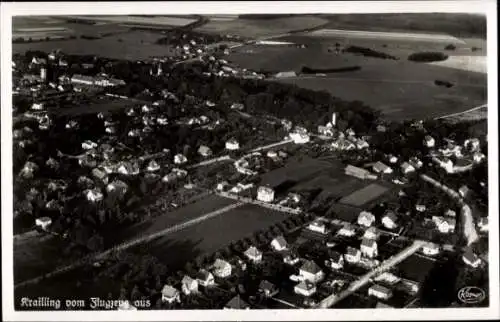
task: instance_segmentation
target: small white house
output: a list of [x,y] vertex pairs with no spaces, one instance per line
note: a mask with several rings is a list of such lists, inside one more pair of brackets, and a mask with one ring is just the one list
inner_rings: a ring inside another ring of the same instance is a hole
[[211,156],[212,154],[212,150],[208,147],[204,145],[201,145],[198,150],[198,152],[201,156],[206,157]]
[[264,186],[260,186],[258,189],[257,194],[257,200],[265,202],[272,202],[274,199],[274,191],[272,188]]
[[255,263],[260,263],[262,260],[262,252],[257,249],[256,247],[252,246],[251,246],[244,252],[245,256],[250,260]]
[[409,163],[408,162],[404,162],[401,166],[402,172],[405,174],[407,174],[415,171],[415,167]]
[[427,242],[422,248],[422,251],[425,255],[432,256],[439,254],[440,250],[439,245],[436,244],[431,242]]
[[278,236],[271,241],[271,247],[276,251],[282,251],[287,249],[288,247],[288,245],[284,237],[282,236]]
[[329,258],[328,262],[329,266],[333,269],[340,270],[343,268],[344,264],[344,259],[341,253],[340,253],[336,251],[330,251],[329,254]]
[[379,173],[389,174],[393,172],[393,169],[390,167],[379,161],[372,166],[374,172]]
[[213,266],[213,271],[214,275],[221,278],[225,278],[230,276],[232,272],[232,269],[231,264],[224,260],[220,259],[216,259]]
[[87,150],[89,150],[97,148],[98,144],[92,141],[88,140],[87,140],[83,142],[81,146],[82,146],[82,149]]
[[308,225],[308,229],[312,231],[317,232],[322,234],[326,234],[328,231],[325,222],[319,220],[315,220]]
[[296,265],[299,261],[299,257],[293,252],[288,252],[285,256],[284,254],[283,261],[284,263],[290,265]]
[[44,109],[44,104],[42,103],[33,103],[31,107],[32,111],[33,110],[39,111]]
[[215,284],[214,278],[213,274],[208,271],[204,269],[201,269],[197,274],[196,279],[199,285],[201,285],[205,287],[211,286]]
[[448,209],[444,212],[444,216],[451,217],[456,217],[456,212],[450,209]]
[[148,163],[147,170],[147,171],[151,172],[155,172],[161,169],[160,165],[154,160],[152,160]]
[[479,152],[474,152],[473,155],[473,161],[476,163],[481,163],[486,157],[483,153]]
[[427,134],[424,138],[424,145],[429,148],[431,148],[435,146],[435,140],[432,136],[428,135]]
[[375,240],[371,239],[363,238],[361,244],[360,250],[363,255],[369,258],[373,258],[377,256],[378,254],[377,242]]
[[310,138],[308,134],[306,133],[300,133],[292,132],[291,134],[290,132],[290,137],[296,145],[297,144],[304,144],[310,141]]
[[384,215],[382,219],[382,223],[384,226],[386,228],[391,230],[396,228],[398,227],[397,220],[398,219],[396,214],[392,211],[387,211]]
[[316,288],[315,284],[312,283],[307,281],[302,281],[294,287],[294,292],[297,294],[302,295],[308,297],[312,295],[316,292]]
[[369,227],[365,232],[363,236],[363,238],[377,240],[379,236],[379,233],[375,227]]
[[177,164],[183,164],[187,162],[187,158],[182,154],[176,154],[174,157],[174,163]]
[[41,218],[36,218],[35,223],[37,227],[39,227],[44,230],[47,230],[50,225],[51,225],[52,221],[50,217],[39,217]]
[[362,211],[359,215],[357,221],[358,225],[362,226],[369,227],[374,223],[376,219],[374,215],[371,213],[366,211]]
[[454,232],[456,224],[456,219],[451,217],[433,216],[432,219],[439,231],[444,234],[448,234]]
[[239,142],[234,138],[227,141],[226,140],[225,146],[226,150],[231,150],[229,151],[238,150],[240,147]]
[[374,296],[380,299],[384,299],[385,300],[389,299],[392,295],[392,294],[391,290],[383,286],[376,284],[374,285],[368,289],[368,295],[370,296]]
[[198,281],[195,279],[194,279],[187,275],[185,275],[182,280],[181,282],[182,284],[182,292],[186,295],[187,295],[199,292],[198,291]]
[[359,262],[361,258],[361,254],[360,250],[352,247],[348,246],[345,254],[344,255],[345,261],[349,263],[357,263]]
[[299,271],[299,275],[303,277],[303,279],[309,281],[313,283],[320,281],[324,278],[324,273],[321,269],[314,261],[308,260],[300,267]]
[[356,233],[355,227],[354,226],[350,224],[347,224],[338,230],[336,234],[340,236],[351,237],[355,235]]
[[169,285],[165,285],[162,290],[162,301],[165,302],[169,303],[180,302],[180,295],[179,291],[175,288]]
[[103,199],[103,195],[99,189],[88,189],[86,190],[85,190],[84,194],[89,202],[98,202],[102,200]]

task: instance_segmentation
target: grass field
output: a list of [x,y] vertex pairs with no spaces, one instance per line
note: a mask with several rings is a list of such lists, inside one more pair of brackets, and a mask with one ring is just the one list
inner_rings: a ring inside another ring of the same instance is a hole
[[236,35],[242,37],[262,37],[285,33],[296,30],[300,30],[308,28],[318,27],[327,22],[328,21],[318,17],[308,16],[295,16],[291,17],[267,19],[265,21],[258,19],[245,19],[223,20],[213,20],[194,30],[197,31],[211,33],[217,33]]
[[90,21],[101,22],[126,23],[149,25],[176,26],[183,26],[187,25],[196,21],[196,19],[180,16],[152,16],[148,17],[142,16],[126,16],[121,15],[117,16],[113,15],[114,16],[99,15],[101,16],[70,16],[69,18],[73,19]]
[[250,237],[254,232],[268,227],[285,219],[287,215],[279,212],[253,205],[245,205],[221,215],[165,237],[156,240],[146,245],[138,247],[138,251],[145,251],[157,257],[170,268],[175,269],[181,268],[188,261],[203,253],[212,253],[232,242],[246,237]]
[[360,189],[348,195],[340,200],[339,202],[342,203],[354,206],[361,206],[373,200],[382,195],[389,190],[388,188],[376,183],[373,183]]

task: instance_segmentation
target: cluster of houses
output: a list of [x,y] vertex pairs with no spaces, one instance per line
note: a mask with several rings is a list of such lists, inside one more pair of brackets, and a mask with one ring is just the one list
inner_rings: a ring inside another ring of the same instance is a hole
[[[456,173],[468,171],[473,168],[474,165],[482,162],[487,158],[481,151],[481,141],[477,138],[470,138],[465,140],[462,145],[457,144],[454,140],[448,139],[444,139],[444,144],[435,150],[432,151],[432,159],[435,164],[442,168],[448,173]],[[426,136],[424,142],[425,145],[429,148],[435,148],[435,140],[430,136]]]

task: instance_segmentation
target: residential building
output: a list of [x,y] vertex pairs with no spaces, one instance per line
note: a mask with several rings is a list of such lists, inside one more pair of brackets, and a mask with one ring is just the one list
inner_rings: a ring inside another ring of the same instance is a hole
[[389,174],[393,172],[393,169],[383,163],[379,161],[373,165],[373,171],[377,173],[380,173]]
[[319,125],[318,128],[318,134],[326,136],[333,136],[334,132],[333,128],[328,126]]
[[290,134],[290,138],[292,139],[295,144],[302,144],[306,143],[310,141],[310,138],[308,134],[307,133],[303,133],[291,132]]
[[198,152],[201,156],[206,157],[211,156],[212,154],[212,150],[208,147],[204,145],[201,145],[198,150]]
[[97,180],[103,183],[104,184],[108,184],[108,176],[106,172],[105,171],[98,168],[94,168],[91,172],[92,176]]
[[33,103],[31,107],[32,110],[40,111],[44,109],[44,103]]
[[324,221],[319,220],[315,220],[308,225],[308,229],[322,234],[326,234],[328,231],[328,230]]
[[94,77],[84,75],[76,74],[71,77],[70,82],[75,85],[86,85],[90,86],[94,85],[95,79],[94,81]]
[[181,288],[183,293],[186,295],[187,295],[199,292],[198,291],[198,281],[195,279],[194,279],[187,275],[185,275],[182,280],[181,282],[182,286]]
[[279,289],[272,283],[267,280],[262,280],[259,286],[259,291],[265,295],[267,297],[272,297],[276,295],[279,291]]
[[116,193],[121,196],[125,195],[128,190],[128,185],[124,182],[120,180],[114,180],[114,181],[107,185],[106,189],[108,193]]
[[98,144],[92,141],[88,140],[85,140],[81,145],[83,150],[89,150],[97,148]]
[[376,130],[379,132],[386,132],[387,129],[386,126],[382,125],[377,125]]
[[196,279],[199,285],[201,285],[205,287],[211,286],[215,284],[214,277],[209,271],[205,269],[202,269],[197,273],[196,278]]
[[401,168],[403,173],[406,174],[410,173],[415,171],[415,167],[409,163],[408,162],[404,162],[403,164],[402,162]]
[[481,264],[481,259],[473,252],[471,248],[467,248],[462,257],[464,263],[474,268],[476,268],[480,266]]
[[456,223],[456,219],[451,217],[433,216],[432,219],[436,226],[440,232],[446,234],[454,232],[455,230]]
[[244,309],[250,309],[250,305],[242,299],[241,298],[239,294],[234,297],[228,302],[226,304],[224,307],[224,309],[239,309],[237,310]]
[[315,283],[323,279],[324,275],[324,273],[321,269],[314,261],[308,260],[300,267],[299,271],[299,275],[303,277],[305,281],[306,280]]
[[473,156],[473,161],[476,163],[481,163],[484,159],[485,161],[486,157],[483,153],[479,152],[474,152],[472,156]]
[[419,158],[415,157],[411,157],[409,160],[409,164],[415,168],[416,169],[420,169],[423,165],[423,163]]
[[257,249],[256,247],[252,246],[248,248],[244,253],[247,258],[255,263],[260,263],[262,260],[262,252]]
[[348,176],[349,175],[362,179],[371,179],[373,180],[377,178],[376,175],[371,174],[369,171],[361,168],[350,165],[349,165],[345,168],[345,172]]
[[187,162],[187,158],[182,154],[176,154],[174,157],[174,163],[177,164],[183,164]]
[[267,153],[267,157],[272,159],[276,159],[278,157],[277,152],[273,150],[269,150]]
[[45,217],[47,216],[43,217],[36,218],[35,223],[36,226],[39,227],[44,230],[47,230],[50,225],[51,225],[52,221],[50,217]]
[[426,206],[424,204],[418,203],[415,206],[415,210],[419,212],[425,212],[426,210]]
[[383,286],[376,284],[374,285],[368,289],[368,295],[370,296],[374,296],[380,299],[384,299],[385,300],[389,299],[392,295],[392,291],[389,289]]
[[362,254],[367,257],[372,258],[376,257],[378,254],[377,242],[375,240],[371,239],[363,238],[362,240],[360,249]]
[[227,141],[226,140],[225,146],[226,150],[235,151],[233,150],[238,150],[240,147],[239,142],[235,139],[233,138]]
[[376,220],[375,216],[371,213],[366,211],[362,211],[359,215],[357,221],[358,225],[366,227],[370,227],[375,221]]
[[175,288],[169,285],[164,285],[163,289],[162,290],[162,301],[165,302],[169,303],[180,302],[180,295],[179,291]]
[[401,284],[408,293],[415,294],[419,292],[420,286],[418,282],[409,280],[403,280],[402,279]]
[[464,147],[471,151],[479,151],[480,149],[480,140],[477,138],[469,138],[464,141]]
[[137,162],[133,162],[123,161],[125,162],[121,162],[117,168],[117,172],[121,174],[128,175],[136,175],[140,173],[140,171],[139,166]]
[[339,137],[339,138],[332,142],[331,146],[335,149],[337,150],[346,151],[352,150],[356,148],[356,146],[352,141]]
[[357,141],[356,139],[356,145],[357,149],[364,149],[369,147],[369,145],[367,141],[362,139],[358,139]]
[[284,237],[282,235],[275,238],[271,241],[271,247],[276,251],[282,251],[287,249],[288,245]]
[[380,282],[384,282],[390,285],[393,285],[401,281],[401,278],[390,272],[386,271],[378,275],[375,279],[375,281]]
[[377,228],[372,226],[367,229],[366,230],[363,236],[363,238],[377,240],[379,236],[379,231],[378,233]]
[[345,261],[349,263],[357,263],[359,262],[361,258],[361,254],[360,250],[352,247],[348,246],[345,254],[344,255]]
[[150,172],[155,172],[161,169],[160,165],[154,160],[151,160],[148,164],[146,170]]
[[444,216],[451,217],[456,217],[456,212],[450,209],[448,209],[444,212]]
[[264,186],[260,186],[258,189],[257,194],[257,200],[265,202],[272,202],[274,199],[274,191],[272,188]]
[[97,189],[88,189],[84,191],[84,195],[85,195],[88,201],[93,202],[97,202],[102,201],[103,197],[103,195],[100,190],[101,189],[95,188]]
[[383,224],[385,228],[392,230],[392,229],[396,229],[398,227],[397,220],[398,222],[398,218],[395,212],[391,210],[388,210],[384,215],[382,218],[382,224]]
[[337,235],[348,237],[351,237],[355,235],[356,234],[356,230],[354,226],[355,225],[347,224],[337,231]]
[[283,258],[283,262],[286,264],[291,265],[295,265],[299,262],[299,258],[296,253],[292,251],[288,251],[284,256]]
[[344,263],[344,259],[341,253],[340,253],[336,251],[329,250],[328,254],[329,258],[328,262],[329,266],[333,269],[341,270],[343,267]]
[[297,294],[302,295],[308,297],[316,293],[316,286],[315,284],[308,281],[302,281],[294,287],[294,292]]
[[428,242],[422,247],[422,251],[425,255],[432,256],[439,254],[440,250],[440,249],[439,245],[436,244],[431,242]]
[[427,134],[424,138],[424,145],[429,148],[431,148],[435,146],[435,140],[432,136],[428,135]]
[[213,265],[213,271],[214,275],[221,278],[225,278],[230,276],[232,272],[232,269],[231,264],[224,260],[220,259],[216,259]]

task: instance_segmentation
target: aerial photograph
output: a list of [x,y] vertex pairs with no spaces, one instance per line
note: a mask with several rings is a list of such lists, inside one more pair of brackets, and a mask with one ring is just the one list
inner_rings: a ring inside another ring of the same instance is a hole
[[87,15],[13,16],[12,21],[12,134],[13,218],[13,227],[14,311],[287,309],[484,308],[490,307],[488,204],[488,122],[486,15],[462,13],[301,14],[177,15]]

